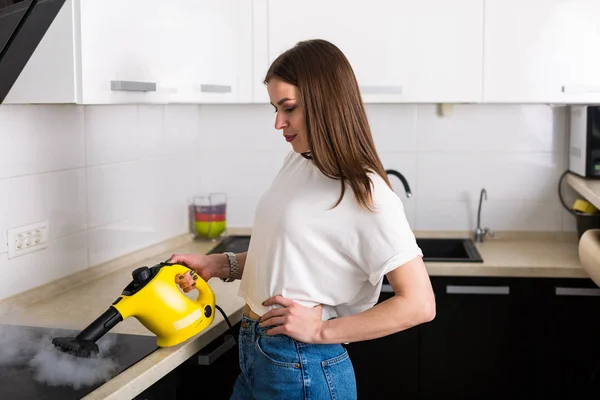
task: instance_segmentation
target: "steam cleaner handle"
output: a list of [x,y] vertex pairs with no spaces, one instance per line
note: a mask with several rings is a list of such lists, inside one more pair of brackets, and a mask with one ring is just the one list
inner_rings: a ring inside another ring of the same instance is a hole
[[[195,301],[203,306],[210,305],[214,308],[215,302],[215,297],[213,292],[211,288],[208,284],[204,279],[200,278],[195,281],[196,282],[195,286],[199,293],[198,297]],[[190,268],[180,264],[173,264],[172,266],[168,267],[173,275],[173,282],[175,282],[175,277],[180,274],[184,274],[189,272]]]

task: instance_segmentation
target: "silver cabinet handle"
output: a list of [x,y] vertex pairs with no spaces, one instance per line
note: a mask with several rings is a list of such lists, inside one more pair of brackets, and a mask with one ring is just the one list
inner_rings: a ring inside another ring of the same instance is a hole
[[555,295],[560,296],[600,296],[600,289],[592,288],[581,288],[559,287],[555,287]]
[[566,85],[562,87],[562,92],[565,93],[581,94],[592,93],[600,93],[600,85]]
[[122,91],[143,92],[156,91],[156,83],[154,82],[125,81],[111,81],[111,91]]
[[198,364],[207,366],[212,364],[228,350],[235,346],[235,341],[233,336],[229,336],[222,344],[209,354],[199,354],[197,360]]
[[394,293],[394,291],[390,284],[383,284],[381,288],[381,293]]
[[204,84],[200,84],[198,88],[201,92],[210,93],[231,93],[232,91],[232,86],[228,85],[205,84]]
[[402,94],[403,90],[402,86],[360,86],[361,93],[366,94]]
[[510,294],[510,286],[466,286],[446,285],[446,293],[451,294],[496,294],[505,295]]

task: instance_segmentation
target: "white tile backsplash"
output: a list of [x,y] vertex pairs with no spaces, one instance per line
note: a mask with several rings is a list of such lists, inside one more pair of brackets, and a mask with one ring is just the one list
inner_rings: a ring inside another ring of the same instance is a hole
[[83,108],[77,107],[18,105],[1,105],[0,110],[0,179],[10,177],[79,168],[85,166],[83,116]]
[[141,158],[158,156],[165,153],[165,138],[164,121],[165,107],[158,105],[141,105],[138,107],[137,122],[136,150]]
[[525,152],[554,152],[564,154],[567,124],[567,109],[563,107],[554,107],[546,105],[487,105],[456,105],[451,116],[443,117],[438,115],[437,107],[433,105],[419,105],[417,131],[419,152],[469,152],[473,153],[482,152],[508,153]]
[[95,265],[112,260],[120,256],[134,251],[155,242],[156,233],[157,229],[146,221],[142,221],[138,218],[127,219],[107,224],[91,229],[88,234],[89,256],[89,261],[90,265]]
[[[0,270],[7,279],[0,280],[0,299],[188,231],[188,207],[194,195],[223,191],[228,194],[228,225],[232,227],[251,226],[258,199],[277,173],[290,146],[273,126],[275,116],[271,105],[231,105],[132,105],[104,106],[46,105],[0,106],[0,238],[5,238],[7,229],[47,219],[51,222],[50,247],[45,250],[8,260],[5,239],[0,244]],[[409,182],[414,197],[407,198],[400,180],[390,175],[390,181],[404,205],[408,221],[416,230],[471,230],[475,228],[479,190],[485,186],[489,199],[482,206],[482,224],[493,230],[513,230],[574,231],[575,219],[563,210],[556,196],[557,179],[566,167],[566,153],[568,116],[565,108],[542,105],[456,105],[451,116],[441,117],[435,105],[367,104],[366,109],[376,145],[385,168],[399,170]]]
[[290,146],[284,139],[282,133],[274,129],[275,115],[273,106],[261,104],[251,105],[201,105],[200,110],[200,130],[204,133],[202,145],[202,150],[217,151],[224,155],[233,150],[244,150],[248,152],[257,151],[270,151],[287,150]]
[[419,230],[458,230],[463,231],[472,229],[475,225],[476,216],[473,213],[473,207],[465,201],[451,201],[439,200],[433,201],[431,200],[421,199],[416,202],[416,222],[415,227]]
[[[492,230],[502,231],[506,230],[527,231],[562,231],[562,212],[553,198],[551,201],[517,201],[489,200],[482,205],[482,226],[488,227]],[[472,201],[471,206],[472,214],[476,216],[477,208],[477,204]],[[470,228],[477,225],[471,225]]]
[[134,212],[137,205],[140,199],[140,177],[142,172],[138,162],[129,162],[90,167],[87,172],[88,184],[87,196],[88,202],[88,219],[90,228],[109,223],[113,223],[125,219]]
[[426,152],[418,154],[418,179],[417,198],[425,200],[458,200],[479,197],[480,189],[485,188],[489,199],[506,200],[535,200],[554,199],[560,173],[565,167],[559,158],[552,153],[504,153],[482,152],[475,153],[449,152]]
[[86,183],[85,176],[85,170],[81,168],[71,170],[33,175],[22,176],[0,180],[0,193],[5,194],[0,197],[0,236],[3,240],[0,244],[0,253],[7,252],[6,232],[8,229],[46,220],[50,220],[49,241],[86,230],[87,224]]
[[372,135],[378,152],[405,152],[417,150],[417,107],[410,105],[388,104],[367,104],[365,107]]
[[202,176],[202,186],[206,192],[225,192],[232,197],[258,197],[263,193],[274,178],[282,164],[288,149],[273,151],[245,151],[240,148],[231,150],[226,153],[218,152],[204,152],[201,160]]
[[143,156],[138,149],[137,133],[138,129],[138,105],[112,105],[110,106],[95,106],[86,108],[85,117],[85,126],[87,166],[94,166],[135,160]]
[[164,153],[186,153],[192,151],[198,151],[202,149],[203,142],[202,139],[207,135],[211,133],[206,131],[206,135],[200,130],[200,107],[196,105],[170,105],[166,107],[164,125],[165,132],[164,147]]
[[50,241],[48,248],[16,258],[8,260],[7,253],[0,254],[0,272],[3,276],[0,280],[0,299],[5,298],[61,278],[84,269],[88,267],[87,230],[77,234]]
[[227,212],[228,226],[233,227],[245,227],[252,226],[254,222],[255,210],[258,203],[258,197],[228,197]]

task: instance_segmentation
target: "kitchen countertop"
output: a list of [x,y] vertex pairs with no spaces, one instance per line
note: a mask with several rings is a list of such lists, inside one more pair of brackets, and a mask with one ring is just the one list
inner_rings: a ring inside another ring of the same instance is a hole
[[[461,263],[431,262],[425,263],[430,276],[490,276],[525,277],[588,278],[579,261],[577,236],[573,233],[517,233],[499,232],[492,238],[485,238],[483,243],[475,243],[484,261],[480,263]],[[166,259],[173,253],[207,253],[216,243],[191,241],[173,248],[162,247],[161,251],[150,254],[141,262],[137,262],[109,272],[103,276],[96,273],[92,281],[74,286],[50,298],[46,297],[42,301],[16,309],[0,317],[0,323],[62,328],[80,330],[105,311],[131,279],[131,271],[142,265],[150,266]],[[99,399],[131,399],[185,361],[227,330],[227,325],[220,313],[216,313],[213,324],[193,338],[177,346],[159,349],[101,386],[84,398],[88,400]],[[237,295],[239,283],[224,283],[218,279],[210,279],[209,284],[215,293],[217,304],[223,308],[233,325],[241,319],[244,302]],[[110,332],[153,335],[134,318],[129,318],[113,328]],[[417,232],[416,237],[471,237],[467,232]],[[249,234],[250,230],[239,229],[230,234]],[[56,282],[57,287],[64,287],[64,283]],[[197,292],[193,291],[187,295],[193,297]]]

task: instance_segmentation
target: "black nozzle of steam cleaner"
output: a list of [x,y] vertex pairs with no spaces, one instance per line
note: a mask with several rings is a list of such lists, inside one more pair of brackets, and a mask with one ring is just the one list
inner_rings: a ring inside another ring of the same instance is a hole
[[104,335],[118,323],[123,320],[122,315],[112,306],[75,337],[59,337],[52,340],[55,347],[64,352],[79,357],[88,358],[97,355],[99,351],[96,341]]

